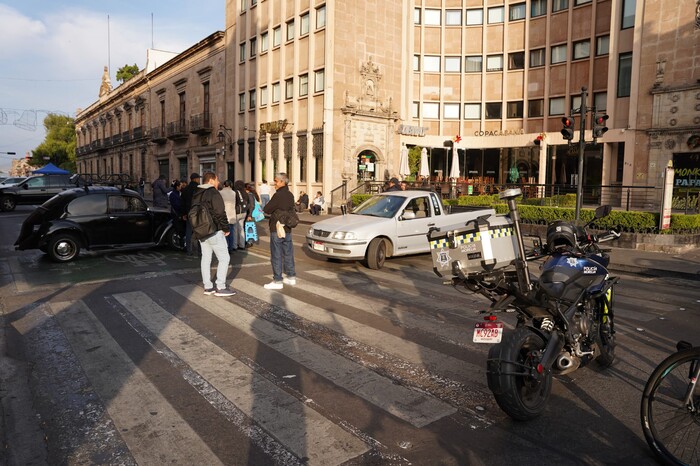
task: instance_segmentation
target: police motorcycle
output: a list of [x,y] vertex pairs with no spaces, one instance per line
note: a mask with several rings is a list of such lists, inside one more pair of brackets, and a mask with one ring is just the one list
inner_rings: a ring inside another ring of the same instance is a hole
[[[499,197],[507,201],[510,213],[505,216],[486,215],[466,224],[431,230],[428,234],[435,272],[439,276],[452,276],[449,285],[483,295],[492,302],[483,320],[475,325],[473,341],[483,343],[492,343],[487,360],[488,385],[500,407],[512,418],[525,421],[535,418],[543,412],[550,395],[553,375],[567,374],[593,361],[603,367],[609,367],[614,361],[615,340],[613,290],[619,278],[611,277],[607,269],[610,257],[598,244],[620,237],[619,233],[612,231],[600,236],[589,234],[586,229],[594,221],[610,214],[611,206],[602,206],[596,209],[593,220],[582,227],[567,221],[556,221],[548,225],[546,245],[539,238],[534,240],[534,248],[526,253],[515,199],[521,195],[520,189],[507,189]],[[504,332],[504,327],[495,314],[502,311],[518,313],[515,330]],[[539,279],[529,273],[528,261],[544,258]]]

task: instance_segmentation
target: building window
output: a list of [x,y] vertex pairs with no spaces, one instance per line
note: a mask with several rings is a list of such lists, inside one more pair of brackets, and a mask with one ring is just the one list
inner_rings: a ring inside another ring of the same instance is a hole
[[461,72],[461,57],[445,57],[445,72]]
[[466,25],[479,25],[483,24],[483,9],[470,9],[466,11]]
[[574,60],[586,58],[590,57],[590,40],[586,40],[582,41],[573,43],[573,58]]
[[249,109],[253,110],[255,109],[257,104],[256,101],[256,90],[254,89],[249,91]]
[[565,99],[566,98],[562,97],[549,98],[549,115],[563,115],[565,112]]
[[439,119],[439,103],[433,102],[423,102],[423,118],[428,119]]
[[268,102],[268,86],[264,86],[260,88],[260,106],[263,107],[267,106]]
[[445,10],[445,24],[448,26],[461,26],[462,22],[461,10]]
[[421,24],[421,9],[419,8],[414,8],[414,24],[419,25]]
[[293,98],[293,79],[291,78],[286,80],[285,81],[285,100],[289,100]]
[[464,105],[464,116],[465,120],[481,120],[481,103],[468,103]]
[[488,9],[488,24],[500,23],[504,23],[504,9],[503,5],[498,7],[493,7]]
[[466,56],[465,59],[465,72],[469,73],[476,72],[481,72],[483,67],[483,57],[479,56]]
[[423,70],[426,72],[440,72],[440,56],[425,55],[423,59]]
[[524,69],[524,52],[517,52],[508,54],[509,64],[509,70],[513,70]]
[[540,16],[546,15],[547,9],[547,0],[531,0],[531,16],[532,18]]
[[251,38],[250,41],[250,50],[249,54],[251,58],[255,57],[257,53],[257,38]]
[[562,63],[560,62],[565,62],[567,58],[566,53],[567,55],[567,48],[566,43],[562,45],[554,46],[551,49],[551,64]]
[[608,34],[604,36],[600,36],[596,38],[596,56],[605,55],[609,54],[609,42],[610,38]]
[[326,9],[325,4],[324,6],[318,7],[316,10],[316,27],[317,29],[322,28],[326,26]]
[[420,115],[419,108],[419,102],[414,101],[412,104],[412,118],[417,119],[418,119]]
[[241,113],[245,111],[245,93],[239,93],[239,113]]
[[491,56],[487,56],[487,60],[486,71],[503,71],[503,55],[493,55]]
[[418,55],[414,55],[413,58],[413,71],[420,71],[420,56]]
[[509,21],[524,20],[526,15],[526,3],[518,3],[520,4],[511,5],[509,9]]
[[[179,117],[180,127],[184,127],[185,123],[186,113],[186,93],[182,91],[179,95]],[[119,130],[121,133],[121,119],[119,119]]]
[[512,102],[507,102],[507,118],[523,118],[523,101],[514,101]]
[[631,81],[632,59],[632,53],[624,53],[619,55],[618,70],[617,97],[629,97],[631,90]]
[[552,0],[552,12],[554,13],[559,11],[566,10],[569,8],[569,0]]
[[635,20],[636,0],[623,0],[622,11],[622,18],[621,29],[625,29],[634,27]]
[[286,23],[286,41],[290,41],[294,39],[295,27],[294,20],[292,20]]
[[272,46],[274,47],[278,47],[281,43],[281,28],[280,26],[273,28],[273,41]]
[[575,1],[574,5],[577,6],[589,3],[593,0],[575,0]]
[[459,119],[460,109],[460,103],[445,103],[443,106],[443,119]]
[[573,114],[580,114],[581,101],[581,97],[582,96],[579,95],[575,96],[571,96],[571,100],[570,113]]
[[272,84],[272,103],[278,103],[280,100],[280,83],[278,82]]
[[268,32],[263,32],[260,37],[261,41],[261,53],[265,52],[267,51],[269,46],[268,37]]
[[239,45],[239,61],[242,62],[245,60],[246,56],[246,43],[244,42],[240,44]]
[[299,97],[308,95],[308,74],[304,74],[299,76]]
[[594,104],[596,111],[600,112],[601,111],[605,111],[607,108],[607,92],[597,92],[599,93],[594,93]]
[[529,65],[531,68],[543,66],[545,65],[545,50],[543,47],[542,49],[530,50],[530,63]]
[[424,24],[430,26],[441,26],[441,10],[437,9],[425,9],[424,16]]
[[544,114],[544,103],[543,99],[538,99],[534,100],[528,100],[528,117],[542,117]]
[[502,106],[501,102],[486,102],[485,105],[485,119],[502,119]]
[[305,13],[307,14],[303,14],[300,18],[300,36],[303,36],[309,33],[309,13]]
[[325,74],[324,70],[317,70],[319,71],[315,71],[315,83],[314,92],[322,92],[325,88]]
[[240,11],[243,12],[247,7],[247,0],[240,0]]

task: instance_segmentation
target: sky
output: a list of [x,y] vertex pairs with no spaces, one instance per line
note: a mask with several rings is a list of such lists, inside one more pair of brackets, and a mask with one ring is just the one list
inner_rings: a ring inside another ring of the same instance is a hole
[[[104,67],[109,65],[112,85],[117,87],[116,72],[121,66],[136,64],[142,70],[146,64],[146,51],[150,48],[180,53],[225,26],[225,0],[114,0],[108,3],[89,0],[62,1],[58,0],[0,0],[0,172],[8,172],[12,159],[22,157],[44,141],[45,133],[43,121],[49,111],[75,117],[77,108],[85,108],[97,101]],[[17,152],[16,157],[2,152]]]

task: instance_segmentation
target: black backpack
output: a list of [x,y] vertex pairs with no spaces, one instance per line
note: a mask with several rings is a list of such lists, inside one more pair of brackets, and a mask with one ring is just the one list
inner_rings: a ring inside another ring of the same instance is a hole
[[207,207],[202,202],[204,195],[206,191],[194,194],[192,201],[192,206],[188,212],[188,220],[192,228],[193,238],[201,240],[205,240],[214,235],[218,231],[212,217]]
[[236,199],[237,197],[236,206],[236,213],[239,214],[246,213],[248,209],[248,204],[247,202],[248,196],[246,192],[244,197],[240,190],[236,190]]

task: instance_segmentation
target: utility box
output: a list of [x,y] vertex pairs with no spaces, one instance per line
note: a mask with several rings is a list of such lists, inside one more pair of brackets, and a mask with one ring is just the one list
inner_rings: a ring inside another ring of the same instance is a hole
[[435,273],[439,276],[458,276],[465,279],[468,275],[489,273],[513,265],[518,255],[517,240],[512,220],[506,215],[485,215],[464,224],[453,225],[437,229],[430,229],[428,236]]

